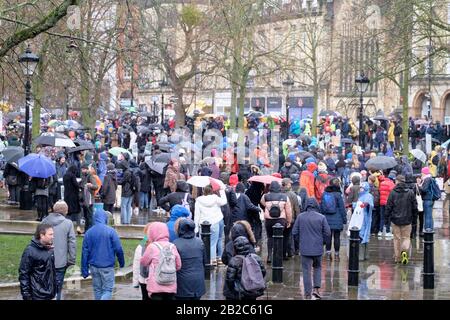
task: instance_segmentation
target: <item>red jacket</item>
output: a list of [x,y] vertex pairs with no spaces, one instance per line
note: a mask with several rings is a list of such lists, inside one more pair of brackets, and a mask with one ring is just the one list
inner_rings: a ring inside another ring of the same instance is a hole
[[395,183],[391,180],[389,178],[381,177],[380,176],[380,181],[381,181],[379,189],[380,195],[380,204],[381,206],[385,206],[387,203],[388,198],[390,193],[394,188],[395,187]]

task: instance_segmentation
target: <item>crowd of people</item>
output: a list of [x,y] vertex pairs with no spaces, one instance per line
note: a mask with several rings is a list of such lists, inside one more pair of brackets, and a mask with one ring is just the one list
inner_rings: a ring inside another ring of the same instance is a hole
[[[40,224],[31,243],[25,250],[20,267],[21,290],[24,299],[47,299],[60,298],[65,269],[74,263],[75,249],[75,232],[84,233],[81,268],[83,278],[92,275],[95,299],[110,299],[114,288],[114,266],[117,258],[120,268],[124,266],[123,250],[117,232],[108,225],[109,214],[120,208],[120,224],[130,224],[133,216],[158,207],[167,212],[167,222],[153,222],[145,226],[143,240],[136,249],[133,262],[133,287],[141,290],[143,299],[200,299],[205,293],[204,266],[209,263],[214,268],[227,267],[223,293],[226,299],[256,299],[264,294],[266,269],[273,261],[273,226],[280,224],[283,228],[283,260],[301,255],[305,299],[320,299],[322,261],[340,260],[342,233],[349,225],[358,226],[361,243],[360,259],[369,260],[369,243],[373,236],[393,241],[393,263],[408,264],[411,254],[410,239],[423,236],[423,232],[434,227],[432,213],[434,202],[441,198],[441,188],[446,190],[445,208],[447,214],[450,195],[448,149],[437,144],[426,160],[412,156],[398,156],[392,151],[401,149],[399,124],[393,121],[385,128],[374,123],[368,127],[362,148],[351,143],[333,144],[332,136],[355,138],[351,120],[323,118],[319,126],[320,134],[318,139],[308,136],[308,121],[297,127],[295,121],[290,127],[288,145],[280,140],[278,160],[282,165],[276,172],[266,144],[245,153],[255,152],[258,162],[241,161],[229,166],[225,161],[238,153],[225,147],[222,155],[214,148],[206,160],[194,164],[185,160],[189,155],[181,148],[176,155],[164,148],[176,140],[169,122],[158,131],[139,131],[138,127],[151,127],[143,118],[130,116],[117,123],[104,121],[97,128],[96,137],[73,131],[68,135],[75,140],[90,140],[96,148],[75,153],[63,149],[49,152],[56,162],[56,175],[48,179],[32,178],[29,187],[33,191]],[[17,201],[16,187],[26,183],[23,173],[11,164],[6,164],[4,175],[11,201]],[[211,224],[210,248],[205,248],[201,238],[201,225],[205,220]],[[204,121],[205,130],[212,128],[227,132],[223,118]],[[369,165],[380,156],[388,156],[397,161],[388,168]],[[441,141],[445,138],[442,127],[429,124],[424,130]],[[209,184],[201,187],[190,184],[190,177],[205,176],[211,179]],[[138,149],[137,155],[127,151],[113,155],[109,151],[114,145],[129,150],[136,142]],[[152,159],[167,154],[163,170],[158,170]],[[258,129],[259,122],[249,118],[248,123]],[[355,221],[356,211],[364,216],[361,221]],[[95,202],[102,203],[102,208],[94,209]],[[210,252],[210,261],[206,261],[206,249]],[[80,220],[81,213],[85,221],[83,230]],[[198,147],[203,152],[208,142]],[[263,126],[266,130],[269,125],[266,119]],[[32,261],[40,261],[37,269]],[[424,131],[413,124],[418,132]],[[49,153],[45,147],[39,151]],[[411,134],[412,144],[416,136]]]

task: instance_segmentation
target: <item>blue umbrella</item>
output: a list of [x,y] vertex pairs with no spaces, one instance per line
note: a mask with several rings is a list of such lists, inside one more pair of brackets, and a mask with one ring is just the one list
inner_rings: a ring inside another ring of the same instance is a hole
[[56,169],[54,164],[52,160],[42,155],[32,153],[20,159],[19,160],[19,169],[24,172],[31,177],[42,178],[47,178],[56,174]]

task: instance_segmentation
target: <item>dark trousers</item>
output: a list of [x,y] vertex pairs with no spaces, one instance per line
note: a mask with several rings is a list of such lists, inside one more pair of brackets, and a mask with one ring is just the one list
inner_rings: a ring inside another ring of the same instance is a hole
[[85,221],[85,227],[84,231],[86,232],[93,224],[93,206],[87,206],[83,205],[82,208],[83,214]]
[[202,298],[200,297],[177,297],[176,295],[175,299],[178,300],[199,300]]
[[61,300],[62,289],[64,284],[64,279],[66,271],[66,267],[61,267],[63,268],[56,268],[56,275],[57,293],[56,300]]
[[283,257],[292,256],[293,256],[294,253],[292,249],[291,250],[292,244],[292,226],[288,227],[290,228],[285,228],[283,234],[284,238],[283,239]]
[[413,218],[412,224],[411,237],[416,237],[417,233],[417,217],[419,220],[419,232],[422,232],[424,224],[424,213],[425,212],[422,211],[418,212],[418,215],[415,220]]
[[380,230],[380,207],[378,206],[373,208],[372,215],[371,233],[373,234],[377,234]]
[[114,204],[104,204],[104,209],[105,211],[109,211],[109,212],[113,213],[114,209]]
[[153,293],[150,298],[150,300],[175,300],[175,294],[173,293]]
[[9,200],[12,202],[20,202],[20,189],[19,185],[8,185],[9,195]]
[[284,219],[268,219],[266,220],[265,221],[265,225],[267,237],[267,247],[268,251],[267,252],[269,261],[270,260],[272,260],[273,254],[273,228],[272,228],[275,224],[280,223],[285,229],[286,227],[287,221]]
[[38,215],[38,218],[41,220],[46,216],[48,215],[48,196],[38,195],[34,197],[35,201],[35,203]]
[[331,233],[329,237],[326,240],[326,249],[327,251],[331,251],[332,241],[332,237],[334,240],[334,247],[335,253],[339,253],[340,247],[340,236],[341,230],[339,230],[331,229]]
[[147,289],[147,285],[145,284],[139,283],[142,295],[142,300],[150,300]]

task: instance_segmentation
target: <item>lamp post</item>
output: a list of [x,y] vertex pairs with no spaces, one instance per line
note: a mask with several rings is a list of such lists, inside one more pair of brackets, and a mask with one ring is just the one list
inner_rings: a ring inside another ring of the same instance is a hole
[[362,72],[355,80],[355,82],[357,89],[360,94],[360,98],[359,119],[359,145],[362,146],[363,144],[363,95],[367,90],[369,86],[370,82],[369,78]]
[[169,85],[167,80],[164,77],[163,80],[160,81],[160,85],[159,83],[162,92],[161,107],[161,124],[163,127],[164,121],[164,88],[168,86]]
[[22,68],[23,72],[26,77],[25,90],[26,90],[25,121],[25,129],[23,141],[24,154],[27,155],[30,151],[29,143],[30,145],[30,131],[29,124],[30,112],[31,90],[31,80],[30,82],[31,77],[34,73],[36,68],[39,61],[39,57],[32,52],[30,46],[28,46],[24,54],[20,55],[18,61]]
[[289,125],[290,121],[289,106],[289,96],[291,91],[294,84],[294,82],[290,75],[288,75],[288,76],[282,83],[286,93],[286,114],[287,120],[286,118],[287,127],[285,139],[287,139],[289,134]]

